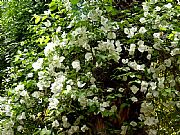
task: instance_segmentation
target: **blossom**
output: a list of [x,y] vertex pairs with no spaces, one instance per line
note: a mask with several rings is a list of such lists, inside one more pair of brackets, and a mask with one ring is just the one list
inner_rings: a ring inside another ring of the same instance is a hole
[[148,48],[144,45],[144,41],[140,40],[140,42],[139,40],[137,44],[139,45],[138,50],[143,53],[145,50],[146,52],[146,48]]
[[33,67],[36,72],[37,70],[42,68],[43,60],[43,58],[40,58],[36,61],[38,62],[33,63],[32,66]]
[[55,43],[51,42],[49,43],[47,43],[47,45],[44,50],[45,57],[46,56],[48,56],[53,50],[54,52],[54,49],[56,45]]
[[132,96],[131,101],[136,102],[139,100],[135,97],[133,97]]
[[144,124],[150,126],[158,123],[159,122],[157,118],[156,120],[155,117],[146,117],[146,121],[145,119]]
[[139,88],[134,85],[131,87],[130,86],[131,91],[135,94],[138,92]]
[[81,81],[78,81],[77,84],[78,87],[80,88],[84,87],[86,83],[82,83]]
[[48,19],[46,23],[45,21],[44,24],[46,27],[50,27],[51,25],[51,23]]
[[142,26],[139,30],[139,33],[143,34],[147,32],[147,30],[143,27]]
[[134,55],[135,49],[136,49],[136,45],[134,44],[130,44],[129,55]]
[[92,53],[86,53],[85,56],[86,61],[88,61],[92,59]]
[[24,90],[19,94],[22,96],[27,96],[28,94],[26,90]]
[[58,127],[59,125],[59,123],[56,119],[54,122],[53,120],[52,127]]
[[77,73],[81,68],[80,65],[80,61],[78,60],[76,60],[72,62],[72,66],[75,70],[76,68]]
[[24,84],[20,84],[15,87],[15,91],[24,90]]
[[27,76],[28,78],[32,78],[33,77],[33,73],[28,73]]
[[105,17],[101,16],[101,23],[102,25],[106,25],[108,21],[108,18],[103,18]]
[[138,125],[137,124],[135,121],[131,121],[130,124],[131,125],[134,127]]
[[142,19],[141,17],[139,21],[142,23],[145,23],[146,21],[146,20],[143,16]]
[[169,9],[172,8],[172,4],[170,3],[167,4],[163,6],[167,8]]
[[26,119],[25,112],[22,112],[21,114],[17,116],[18,121],[19,120]]
[[84,124],[81,128],[81,131],[84,132],[89,129],[88,128],[86,125],[85,126]]
[[171,65],[171,59],[166,59],[165,61],[164,59],[164,63],[166,67],[170,67]]
[[107,36],[108,39],[115,39],[116,38],[116,34],[113,32],[109,32]]
[[158,6],[156,6],[155,11],[160,11],[162,9]]
[[171,50],[171,54],[170,52],[171,56],[176,56],[174,55],[180,54],[180,49],[178,48],[174,48],[176,49]]
[[155,38],[160,38],[160,33],[154,33],[153,36]]
[[54,97],[50,98],[49,99],[49,104],[48,108],[51,110],[52,109],[57,109],[57,106],[59,103],[58,99]]
[[62,32],[61,31],[61,27],[59,25],[57,29],[56,28],[56,33]]
[[157,130],[150,129],[148,133],[148,135],[157,135]]

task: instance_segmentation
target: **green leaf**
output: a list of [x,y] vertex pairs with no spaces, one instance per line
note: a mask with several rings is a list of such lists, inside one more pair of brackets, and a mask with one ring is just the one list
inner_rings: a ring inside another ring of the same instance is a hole
[[33,16],[35,17],[35,24],[39,23],[39,22],[41,18],[41,17],[37,15]]
[[49,5],[50,11],[53,11],[57,9],[57,4],[55,2],[51,2]]
[[75,5],[80,1],[78,0],[71,0],[71,2],[74,6]]

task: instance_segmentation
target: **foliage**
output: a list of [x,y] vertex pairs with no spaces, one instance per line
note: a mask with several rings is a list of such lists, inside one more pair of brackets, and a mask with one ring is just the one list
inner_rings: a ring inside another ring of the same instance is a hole
[[[43,14],[35,14],[32,20],[35,22],[28,25],[28,34],[30,33],[31,38],[25,40],[21,39],[21,46],[12,60],[11,67],[7,68],[8,76],[4,82],[5,88],[5,95],[0,97],[0,104],[1,108],[0,115],[0,131],[2,135],[35,134],[45,135],[56,134],[64,135],[79,134],[99,134],[106,135],[113,134],[131,135],[136,134],[160,135],[164,134],[173,135],[180,133],[179,127],[180,119],[179,113],[180,109],[179,73],[180,55],[179,41],[180,37],[179,22],[180,7],[175,1],[169,1],[151,0],[142,3],[142,7],[135,2],[131,4],[129,8],[119,10],[118,4],[110,0],[93,1],[73,0],[53,0],[49,5],[49,10],[45,10]],[[12,31],[17,28],[12,28]]]

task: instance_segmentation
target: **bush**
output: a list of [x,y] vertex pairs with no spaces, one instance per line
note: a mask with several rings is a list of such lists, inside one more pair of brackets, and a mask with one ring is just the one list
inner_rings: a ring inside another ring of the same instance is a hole
[[[151,0],[147,2],[143,2],[141,7],[135,2],[125,9],[119,10],[117,3],[110,1],[83,1],[73,0],[69,1],[53,0],[49,5],[49,9],[42,14],[34,16],[35,25],[29,26],[29,30],[34,33],[32,42],[38,44],[38,47],[44,49],[30,49],[18,51],[13,60],[9,78],[14,83],[6,85],[6,96],[1,97],[1,115],[0,130],[2,134],[41,134],[39,135],[52,134],[68,135],[75,134],[103,134],[120,134],[124,135],[143,134],[155,135],[168,134],[174,135],[179,133],[179,125],[180,119],[179,115],[180,107],[179,96],[180,98],[179,85],[179,56],[180,52],[179,43],[180,35],[178,18],[179,18],[180,7],[176,2],[172,1],[165,2]],[[24,44],[29,44],[29,42],[21,42]]]

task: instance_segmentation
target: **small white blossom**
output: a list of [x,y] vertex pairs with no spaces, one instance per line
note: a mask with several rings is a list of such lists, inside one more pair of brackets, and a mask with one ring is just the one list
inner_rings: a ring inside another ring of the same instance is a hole
[[136,102],[139,100],[135,97],[133,97],[132,96],[131,101]]
[[169,9],[172,8],[172,4],[170,3],[167,4],[163,6],[167,8]]
[[56,28],[56,33],[62,32],[61,31],[61,27],[59,25],[57,29]]
[[59,123],[56,119],[54,122],[53,120],[52,127],[58,127],[59,125]]
[[143,53],[145,50],[146,52],[147,47],[144,45],[144,41],[140,40],[140,42],[139,40],[137,44],[139,45],[138,50]]
[[154,33],[153,36],[155,38],[160,38],[160,33]]
[[53,97],[54,98],[49,98],[49,104],[48,108],[51,109],[57,109],[57,106],[59,103],[58,99]]
[[80,61],[78,60],[76,60],[72,62],[72,66],[75,70],[76,68],[77,73],[81,68],[80,65]]
[[139,33],[143,34],[147,32],[147,30],[143,27],[142,26],[139,30]]
[[28,73],[27,76],[28,78],[32,78],[33,77],[33,73]]
[[28,96],[28,94],[26,90],[24,90],[19,94],[22,96]]
[[156,6],[155,11],[157,11],[157,12],[161,10],[162,9],[158,6]]
[[17,119],[20,120],[26,119],[25,112],[22,112],[21,114],[17,116]]
[[113,32],[109,32],[107,36],[108,39],[115,39],[116,38],[116,34]]
[[85,56],[86,61],[88,61],[92,59],[92,53],[86,53]]
[[36,72],[37,70],[42,68],[43,60],[43,58],[40,58],[36,61],[38,62],[33,63],[32,66],[33,67]]
[[134,85],[131,87],[130,86],[131,91],[135,94],[139,91],[139,88]]
[[131,121],[130,124],[131,125],[134,127],[138,125],[137,124],[135,121]]
[[24,90],[24,84],[20,84],[15,87],[15,91]]
[[84,132],[89,129],[86,125],[84,125],[81,127],[81,131]]
[[148,133],[148,135],[157,135],[157,130],[150,129]]
[[142,19],[141,17],[139,21],[142,23],[145,23],[146,21],[146,20],[143,16]]
[[176,48],[172,50],[170,54],[172,55],[170,56],[176,56],[174,55],[180,54],[180,49],[178,48]]

